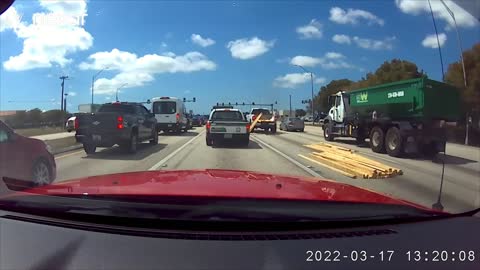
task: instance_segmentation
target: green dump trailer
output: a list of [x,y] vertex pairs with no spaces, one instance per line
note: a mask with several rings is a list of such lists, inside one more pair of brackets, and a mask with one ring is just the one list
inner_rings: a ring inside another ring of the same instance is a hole
[[446,136],[446,126],[455,125],[460,116],[460,99],[458,90],[452,86],[423,77],[415,79],[405,80],[347,92],[343,91],[329,97],[329,104],[331,108],[327,117],[324,121],[324,136],[327,141],[332,141],[336,137],[355,137],[358,143],[363,143],[366,138],[370,138],[370,147],[375,152],[386,152],[392,156],[400,156],[405,153],[416,153],[421,152],[427,155],[432,155],[445,150]]

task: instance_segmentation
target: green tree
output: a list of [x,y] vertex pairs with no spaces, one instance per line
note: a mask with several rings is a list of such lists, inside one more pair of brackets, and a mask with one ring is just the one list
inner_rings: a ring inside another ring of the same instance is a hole
[[36,124],[40,124],[40,123],[42,120],[42,112],[40,109],[36,108],[27,112],[27,120],[25,120],[29,123]]
[[465,87],[462,66],[460,60],[449,65],[445,78],[445,81],[455,86],[459,89],[464,106],[464,113],[468,113],[477,117],[480,115],[480,43],[477,43],[470,49],[463,52],[463,56],[465,64],[465,70],[467,82],[467,87]]
[[296,109],[295,112],[295,116],[298,117],[302,117],[306,115],[306,111],[303,109]]

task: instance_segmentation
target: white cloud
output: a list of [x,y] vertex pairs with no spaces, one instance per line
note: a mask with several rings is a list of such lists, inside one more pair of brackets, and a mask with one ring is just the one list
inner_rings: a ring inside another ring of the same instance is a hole
[[343,54],[335,52],[327,52],[325,55],[326,58],[333,59],[344,58],[345,56]]
[[368,25],[377,24],[383,26],[384,24],[384,20],[379,18],[375,15],[370,12],[363,10],[357,9],[353,9],[349,8],[348,11],[338,7],[331,7],[329,20],[341,24],[357,24],[360,20],[366,21]]
[[332,41],[333,41],[340,44],[351,44],[351,40],[349,36],[341,34],[336,34],[332,37]]
[[[438,48],[438,44],[436,35],[434,34],[430,34],[432,35],[427,35],[423,41],[422,42],[422,46],[426,47],[427,48]],[[445,33],[440,33],[438,36],[438,40],[442,48],[447,39],[447,37]]]
[[366,49],[375,50],[391,50],[393,47],[393,41],[397,38],[393,37],[388,37],[382,40],[377,40],[373,39],[363,38],[356,36],[355,35],[352,39],[355,44],[359,47]]
[[295,56],[290,60],[290,64],[294,65],[298,65],[306,67],[313,67],[319,65],[319,64],[324,62],[324,59],[322,58],[317,58],[309,56]]
[[111,79],[101,78],[95,82],[95,93],[100,94],[110,94],[115,92],[116,87],[125,83],[129,83],[123,88],[131,88],[145,85],[147,83],[153,81],[156,74],[169,73],[176,73],[180,72],[185,73],[204,70],[215,70],[217,65],[199,52],[189,52],[183,55],[176,55],[171,52],[166,53],[162,55],[153,54],[149,54],[139,57],[133,53],[113,49],[111,52],[98,52],[89,56],[87,62],[80,63],[79,68],[83,70],[91,69],[96,70],[100,70],[106,67],[112,70],[120,72]]
[[260,39],[258,37],[254,37],[250,39],[243,38],[228,42],[227,47],[230,51],[233,58],[241,59],[244,60],[253,58],[261,55],[269,51],[274,45],[275,41],[267,41]]
[[[427,13],[430,14],[430,9],[427,0],[395,0],[396,6],[403,12],[407,14],[414,15],[419,15],[423,13]],[[473,27],[479,24],[476,18],[466,11],[461,7],[451,0],[443,0],[448,7],[455,15],[456,22],[459,27]],[[441,1],[431,1],[432,10],[435,17],[447,23],[447,29],[451,29],[454,25],[454,21]]]
[[207,47],[212,45],[216,43],[215,42],[213,39],[207,38],[203,38],[201,35],[197,34],[192,34],[191,37],[191,41],[196,44],[202,47]]
[[334,52],[328,52],[322,57],[300,56],[296,56],[291,59],[290,64],[295,65],[299,65],[305,67],[312,67],[319,66],[325,69],[353,68],[356,67],[342,59],[345,58],[342,54]]
[[308,73],[291,73],[283,76],[280,76],[274,79],[273,85],[274,87],[287,88],[294,88],[309,81],[310,81],[310,74]]
[[320,77],[318,78],[317,78],[313,81],[317,84],[321,84],[320,85],[325,83],[327,80],[325,77]]
[[22,17],[13,6],[8,9],[0,16],[0,32],[5,31],[10,29],[17,30],[21,23]]
[[317,20],[313,19],[312,19],[309,24],[302,26],[296,28],[296,32],[300,35],[300,39],[319,39],[321,38],[323,34],[322,29],[322,24],[320,24]]
[[67,93],[69,94],[68,95],[73,97],[74,96],[78,95],[77,94],[76,92],[71,91]]
[[[310,77],[310,73],[291,73],[283,76],[276,77],[273,82],[273,86],[275,87],[284,88],[291,88],[289,89],[295,88],[301,85],[306,83],[310,83],[311,78]],[[313,78],[314,76],[314,83],[319,84],[323,84],[326,82],[326,78],[322,77],[317,78],[314,73]]]
[[[67,55],[80,51],[89,49],[93,43],[93,37],[80,25],[76,25],[61,23],[36,23],[28,24],[21,21],[16,21],[21,17],[16,17],[15,11],[11,11],[10,15],[6,19],[2,19],[2,30],[13,29],[18,38],[23,39],[23,47],[22,52],[18,55],[9,57],[3,64],[4,68],[11,71],[19,71],[37,68],[47,68],[57,64],[62,67],[72,62],[72,59],[67,58]],[[86,13],[86,1],[70,1],[66,2],[58,1],[48,1],[40,1],[40,6],[48,11],[32,14],[32,22],[36,18],[48,16],[58,17],[73,16],[80,16]]]

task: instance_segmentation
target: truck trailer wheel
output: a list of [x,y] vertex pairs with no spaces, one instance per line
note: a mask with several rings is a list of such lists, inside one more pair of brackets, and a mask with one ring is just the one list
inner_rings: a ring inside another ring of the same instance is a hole
[[334,140],[334,136],[331,133],[331,127],[328,125],[327,124],[324,128],[324,139],[327,141],[332,141]]
[[84,143],[83,146],[83,148],[86,154],[91,154],[95,153],[96,149],[96,146],[90,143]]
[[383,131],[380,127],[376,126],[371,130],[370,135],[370,148],[371,148],[373,152],[380,153],[384,153],[385,151],[385,136]]
[[400,130],[396,127],[390,127],[387,132],[385,139],[385,147],[388,154],[389,155],[393,157],[398,157],[402,155],[403,153],[403,139],[400,133]]

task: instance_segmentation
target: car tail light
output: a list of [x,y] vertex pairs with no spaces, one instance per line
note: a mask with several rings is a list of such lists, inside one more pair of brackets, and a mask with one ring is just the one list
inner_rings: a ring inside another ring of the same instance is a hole
[[253,115],[252,118],[253,122],[256,118],[256,115]]
[[251,127],[250,123],[248,123],[247,122],[246,127],[248,133],[250,131],[250,127]]
[[209,131],[211,127],[211,122],[209,121],[207,121],[206,126],[207,131]]
[[180,119],[180,115],[178,112],[176,115],[176,120],[178,123]]
[[79,121],[78,117],[76,119],[75,117],[74,123],[74,127],[76,131],[79,127]]
[[122,116],[118,116],[117,119],[117,129],[123,129],[124,127],[123,118]]

